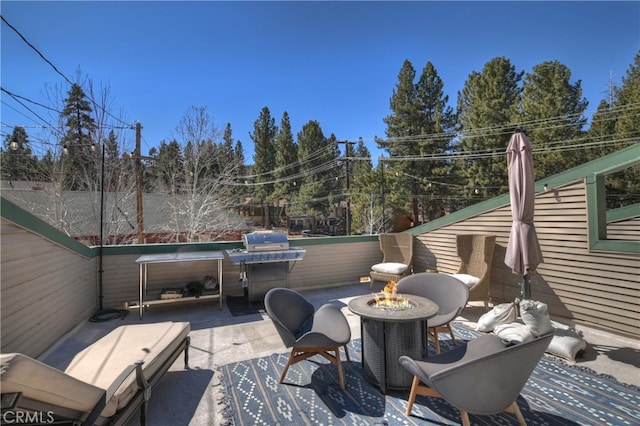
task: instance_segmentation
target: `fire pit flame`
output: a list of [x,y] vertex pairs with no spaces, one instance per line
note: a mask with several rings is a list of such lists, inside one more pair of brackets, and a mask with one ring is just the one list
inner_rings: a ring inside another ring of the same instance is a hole
[[397,294],[396,283],[393,281],[389,281],[383,289],[381,293],[373,295],[375,299],[371,306],[381,309],[399,311],[413,309],[414,306],[409,299]]

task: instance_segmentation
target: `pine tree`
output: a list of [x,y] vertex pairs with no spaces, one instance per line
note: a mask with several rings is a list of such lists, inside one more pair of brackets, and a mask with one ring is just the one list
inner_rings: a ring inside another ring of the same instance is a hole
[[273,192],[273,177],[272,172],[275,168],[276,160],[274,141],[278,130],[267,106],[261,110],[259,117],[254,123],[254,133],[250,135],[254,143],[254,160],[253,173],[255,177],[253,195],[254,203],[259,203],[263,210],[263,225],[267,227],[271,225],[268,200]]
[[68,93],[68,97],[64,100],[65,105],[61,114],[61,118],[67,131],[61,142],[65,149],[63,187],[67,190],[84,190],[94,188],[98,179],[97,160],[95,153],[96,147],[92,137],[96,127],[94,120],[91,115],[92,109],[81,86],[77,84],[73,84]]
[[520,93],[519,85],[523,72],[518,73],[508,59],[503,57],[497,57],[486,63],[481,72],[471,72],[462,91],[458,93],[458,128],[461,133],[457,149],[463,158],[457,166],[463,182],[460,195],[466,199],[466,205],[504,193],[508,191],[508,180],[504,155],[511,135],[513,119]]
[[37,165],[37,157],[33,155],[27,133],[24,127],[16,126],[13,130],[12,134],[6,136],[2,153],[0,171],[3,179],[14,181],[38,180]]
[[297,146],[293,138],[289,116],[286,110],[283,115],[278,133],[274,141],[275,151],[276,156],[275,161],[274,179],[275,181],[272,196],[273,202],[277,204],[278,208],[276,219],[281,225],[284,220],[284,206],[281,202],[292,199],[295,196],[294,191],[294,180],[290,178],[297,175],[299,169],[296,163],[297,157]]
[[581,82],[570,83],[571,73],[566,66],[556,61],[550,61],[534,66],[533,71],[525,75],[523,82],[523,88],[518,111],[515,117],[520,123],[532,123],[526,126],[527,134],[536,151],[543,151],[535,155],[535,174],[536,180],[555,174],[588,161],[583,150],[566,152],[558,149],[564,146],[574,144],[584,135],[583,130],[586,120],[583,115],[588,103],[582,96]]

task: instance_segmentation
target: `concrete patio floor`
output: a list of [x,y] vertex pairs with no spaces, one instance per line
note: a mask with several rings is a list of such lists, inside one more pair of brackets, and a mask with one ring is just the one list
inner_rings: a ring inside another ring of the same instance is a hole
[[[80,326],[40,358],[44,362],[63,371],[75,354],[119,326],[127,324],[148,323],[164,321],[188,321],[191,325],[190,370],[183,369],[183,358],[179,357],[154,392],[149,407],[148,424],[153,426],[212,425],[224,424],[224,393],[217,368],[229,363],[288,351],[283,345],[274,327],[266,314],[256,314],[244,316],[233,316],[225,305],[221,310],[217,301],[206,301],[196,303],[153,306],[145,312],[143,319],[139,318],[137,309],[124,318],[98,323],[88,322]],[[630,338],[578,325],[588,343],[586,352],[577,360],[576,364],[616,378],[621,382],[640,386],[640,342]],[[359,295],[371,293],[368,284],[356,284],[336,288],[304,291],[305,296],[316,306],[329,302],[337,304],[342,308],[352,328],[352,338],[360,338],[360,318],[349,311],[347,305],[350,299]],[[473,327],[480,316],[486,312],[482,304],[471,303],[457,320]],[[135,414],[129,425],[139,424],[139,415]],[[558,317],[553,319],[563,323]]]

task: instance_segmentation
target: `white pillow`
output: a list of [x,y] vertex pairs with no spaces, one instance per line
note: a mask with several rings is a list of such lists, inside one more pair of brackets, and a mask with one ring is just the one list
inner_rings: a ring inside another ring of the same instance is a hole
[[383,273],[399,275],[403,273],[408,269],[408,265],[400,263],[392,262],[388,262],[384,263],[374,264],[371,269],[376,272]]
[[554,331],[554,335],[546,351],[548,353],[567,359],[571,361],[575,361],[576,355],[581,351],[586,350],[587,343],[577,331],[571,329],[557,328]]
[[511,345],[528,342],[534,339],[534,337],[529,328],[523,324],[515,322],[512,323],[496,325],[493,332],[507,345]]
[[490,311],[482,315],[478,320],[476,328],[477,331],[488,332],[493,331],[496,325],[506,323],[510,323],[516,320],[517,314],[514,301],[509,303],[505,303],[494,306]]
[[461,281],[470,288],[477,284],[480,280],[480,278],[467,274],[448,274],[451,276]]
[[548,312],[548,308],[546,304],[538,301],[530,300],[524,300],[520,302],[520,313],[522,321],[528,326],[534,336],[540,336],[553,331],[554,329],[551,323],[550,316]]

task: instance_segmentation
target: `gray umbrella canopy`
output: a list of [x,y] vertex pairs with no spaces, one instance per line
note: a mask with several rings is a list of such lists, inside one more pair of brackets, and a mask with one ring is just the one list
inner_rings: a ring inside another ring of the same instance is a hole
[[505,256],[505,264],[511,268],[514,273],[522,276],[522,299],[530,299],[531,295],[529,275],[536,271],[537,266],[543,261],[542,255],[534,224],[535,202],[534,173],[533,165],[532,146],[524,132],[517,132],[511,137],[507,151],[508,174],[511,208],[513,221]]

